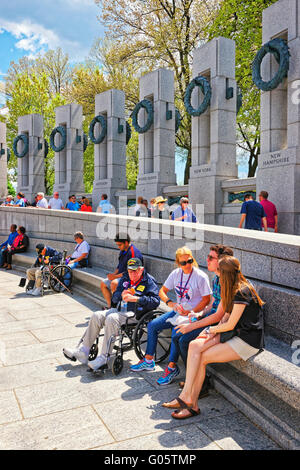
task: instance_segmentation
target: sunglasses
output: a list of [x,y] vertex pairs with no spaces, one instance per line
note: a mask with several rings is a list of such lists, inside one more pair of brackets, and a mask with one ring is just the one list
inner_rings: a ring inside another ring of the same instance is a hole
[[182,261],[178,263],[182,266],[186,266],[187,264],[191,264],[195,261],[194,260],[193,258],[190,259],[186,261]]
[[215,260],[219,260],[218,259],[217,257],[214,257],[210,255],[208,255],[207,258],[208,259],[211,261]]

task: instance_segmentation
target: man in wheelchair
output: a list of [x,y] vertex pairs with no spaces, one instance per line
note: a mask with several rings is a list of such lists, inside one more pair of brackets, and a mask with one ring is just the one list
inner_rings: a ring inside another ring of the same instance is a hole
[[[127,264],[127,270],[119,281],[118,286],[112,297],[112,302],[113,308],[93,313],[81,342],[75,349],[64,348],[63,353],[66,358],[72,361],[78,360],[83,363],[88,365],[92,370],[97,370],[101,367],[106,365],[113,349],[114,343],[114,339],[118,334],[122,325],[124,325],[129,318],[134,317],[138,320],[146,313],[157,308],[160,302],[159,291],[156,281],[151,275],[146,272],[139,258],[131,258]],[[104,328],[104,334],[101,353],[95,360],[89,362],[88,357],[92,346],[98,337],[102,328]]]
[[45,265],[49,265],[60,264],[63,254],[52,248],[41,243],[36,245],[37,258],[32,268],[27,269],[26,275],[28,282],[26,288],[26,293],[30,295],[37,296],[41,295],[42,291],[42,267]]

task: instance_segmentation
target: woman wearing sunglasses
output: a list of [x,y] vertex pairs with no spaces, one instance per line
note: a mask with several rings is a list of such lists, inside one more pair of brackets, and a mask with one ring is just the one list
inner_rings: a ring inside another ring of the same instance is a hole
[[[177,250],[175,262],[177,269],[173,270],[165,282],[160,291],[160,299],[168,305],[172,310],[160,316],[149,323],[148,328],[147,346],[145,358],[141,360],[138,364],[131,366],[131,371],[137,371],[146,370],[151,371],[155,370],[154,354],[157,346],[158,333],[164,329],[168,329],[179,322],[173,321],[175,316],[185,317],[187,321],[193,321],[193,316],[192,311],[195,313],[200,312],[209,304],[212,291],[209,284],[208,276],[198,268],[198,265],[193,256],[191,251],[188,247],[184,247]],[[169,359],[169,363],[165,371],[164,375],[157,380],[158,385],[168,385],[180,372],[177,365],[179,354],[178,349],[172,341]],[[176,294],[176,302],[173,302],[168,296],[168,291],[174,290]]]
[[224,363],[241,359],[246,361],[264,348],[264,321],[262,307],[264,303],[257,293],[252,285],[242,274],[239,261],[234,256],[224,256],[219,262],[221,293],[221,300],[225,313],[219,324],[215,326],[211,326],[202,332],[197,339],[191,342],[189,346],[186,379],[184,387],[179,397],[168,403],[163,403],[164,407],[175,409],[171,416],[176,419],[184,419],[199,415],[198,396],[203,384],[207,365],[213,363]]

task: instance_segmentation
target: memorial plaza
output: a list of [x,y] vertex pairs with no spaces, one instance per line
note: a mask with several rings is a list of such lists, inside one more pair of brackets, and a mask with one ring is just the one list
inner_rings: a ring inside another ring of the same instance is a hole
[[[43,112],[19,112],[12,127],[9,119],[0,119],[0,363],[0,449],[98,449],[106,452],[149,450],[183,453],[204,450],[293,450],[300,449],[300,101],[298,91],[300,83],[300,0],[270,0],[266,9],[261,8],[261,41],[248,72],[255,92],[259,135],[254,136],[258,159],[248,178],[238,176],[237,142],[241,135],[252,152],[241,125],[241,112],[250,132],[254,129],[237,80],[239,58],[236,40],[220,35],[196,44],[189,54],[190,78],[178,105],[178,74],[172,69],[161,65],[137,76],[137,99],[128,111],[128,95],[116,86],[94,94],[89,103],[93,117],[87,124],[86,103],[55,100],[52,131]],[[190,128],[185,183],[177,185],[175,161],[179,137]],[[128,157],[136,148],[136,160],[128,171]],[[49,165],[53,169],[47,195]],[[136,183],[129,181],[136,170]],[[131,345],[127,347],[121,342],[127,338]]]

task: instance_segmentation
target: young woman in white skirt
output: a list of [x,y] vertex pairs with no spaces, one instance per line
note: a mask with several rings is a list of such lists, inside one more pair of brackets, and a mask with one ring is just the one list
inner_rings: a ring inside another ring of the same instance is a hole
[[200,414],[198,403],[198,398],[205,376],[207,363],[223,363],[241,359],[245,361],[263,349],[264,345],[264,324],[262,307],[263,302],[251,284],[241,273],[239,260],[232,256],[225,256],[219,260],[221,295],[221,302],[226,313],[218,325],[210,327],[202,332],[189,346],[186,377],[185,385],[179,397],[170,402],[162,404],[164,407],[175,409],[171,416],[176,419],[185,419]]

